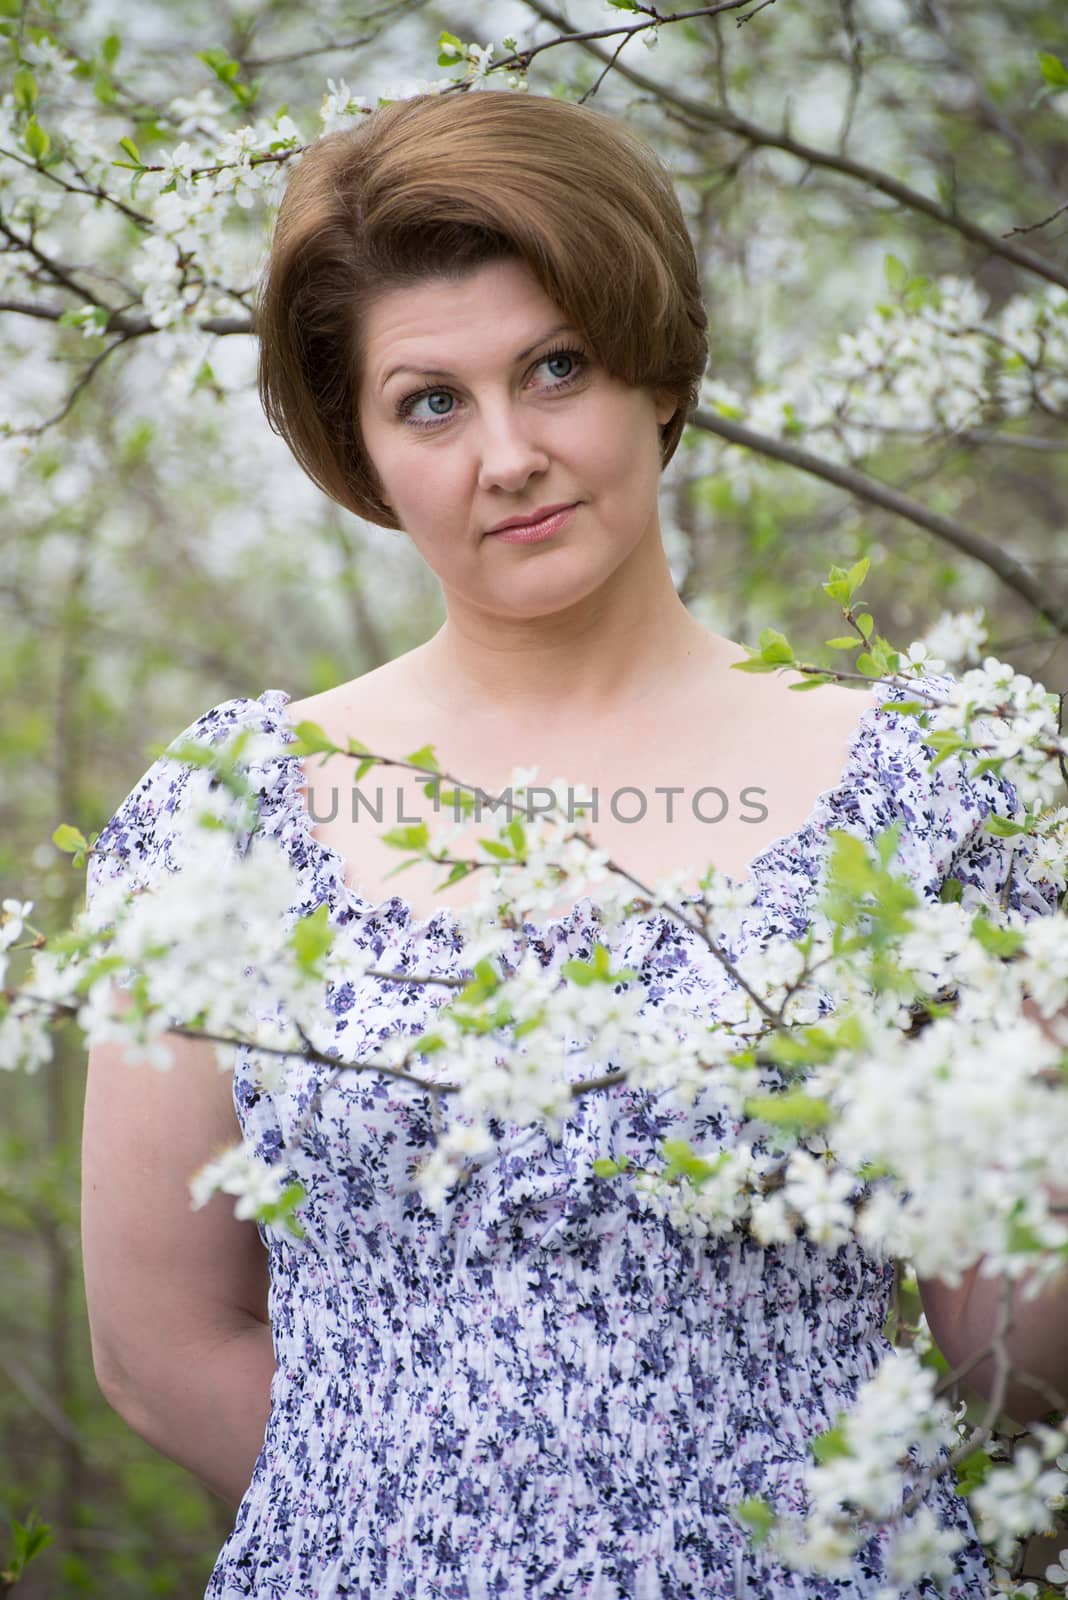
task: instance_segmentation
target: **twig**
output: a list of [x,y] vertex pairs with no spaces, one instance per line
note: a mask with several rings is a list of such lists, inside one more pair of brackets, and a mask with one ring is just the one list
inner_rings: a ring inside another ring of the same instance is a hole
[[933,532],[952,546],[987,566],[1012,590],[1024,598],[1061,634],[1068,634],[1068,605],[1051,597],[1046,586],[1002,548],[953,519],[932,510],[893,487],[847,466],[833,463],[791,443],[758,432],[705,407],[697,407],[688,418],[690,424],[736,444],[816,476]]
[[1046,227],[1052,222],[1068,211],[1068,203],[1066,203],[1040,221],[1029,225],[1014,227],[1002,237],[1009,238],[1015,235],[1030,233]]
[[[715,126],[753,144],[782,150],[813,166],[839,173],[875,190],[911,210],[922,213],[989,251],[1048,281],[1068,288],[1068,270],[1027,248],[1009,243],[957,211],[893,178],[890,174],[844,155],[814,147],[792,137],[787,131],[774,132],[708,101],[698,101],[674,91],[623,62],[616,63],[615,71],[662,103],[674,105],[700,123]],[[527,5],[544,20],[566,30],[566,21],[544,0],[524,0]],[[593,36],[574,36],[573,40],[604,62],[606,55],[593,41]]]

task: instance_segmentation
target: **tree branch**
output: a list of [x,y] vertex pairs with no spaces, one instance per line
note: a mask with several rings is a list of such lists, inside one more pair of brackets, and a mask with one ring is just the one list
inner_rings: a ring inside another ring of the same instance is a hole
[[[754,145],[782,150],[808,165],[834,171],[874,189],[907,208],[922,213],[989,251],[1052,283],[1068,288],[1068,270],[1026,247],[1006,241],[956,211],[945,206],[878,169],[848,157],[805,144],[784,131],[779,133],[759,126],[724,108],[690,98],[670,89],[619,61],[613,70],[663,103],[672,105],[700,123],[716,127]],[[566,30],[567,24],[560,14],[542,0],[524,0],[540,18]],[[604,62],[607,55],[591,40],[577,34],[571,38]]]
[[856,470],[824,459],[793,444],[765,435],[701,406],[691,413],[688,423],[731,442],[827,481],[916,524],[937,535],[958,550],[987,566],[1012,590],[1026,600],[1062,635],[1068,635],[1068,605],[1050,597],[1047,585],[997,545],[950,518],[934,511],[893,487]]

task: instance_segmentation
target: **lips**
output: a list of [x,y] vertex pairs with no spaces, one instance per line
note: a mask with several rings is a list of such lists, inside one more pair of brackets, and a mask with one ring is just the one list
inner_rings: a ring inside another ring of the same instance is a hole
[[510,526],[504,526],[488,535],[497,541],[515,544],[529,544],[550,540],[569,522],[578,506],[571,504],[553,512],[539,521],[529,521]]
[[514,528],[530,528],[545,521],[556,514],[572,507],[576,503],[562,502],[538,508],[526,517],[517,516],[506,519],[486,532],[494,534]]

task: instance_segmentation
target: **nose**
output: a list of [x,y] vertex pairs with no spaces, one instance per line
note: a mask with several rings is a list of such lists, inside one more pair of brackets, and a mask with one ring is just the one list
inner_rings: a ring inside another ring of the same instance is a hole
[[537,437],[537,420],[506,401],[498,405],[483,407],[479,428],[479,488],[486,490],[497,489],[512,493],[522,490],[533,476],[546,471],[549,464],[548,453]]

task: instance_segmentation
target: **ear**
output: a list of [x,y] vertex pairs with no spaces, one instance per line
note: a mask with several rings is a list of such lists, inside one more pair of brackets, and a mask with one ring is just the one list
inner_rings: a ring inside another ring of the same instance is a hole
[[663,426],[672,420],[678,408],[678,403],[675,397],[664,391],[654,391],[654,400],[658,425]]

